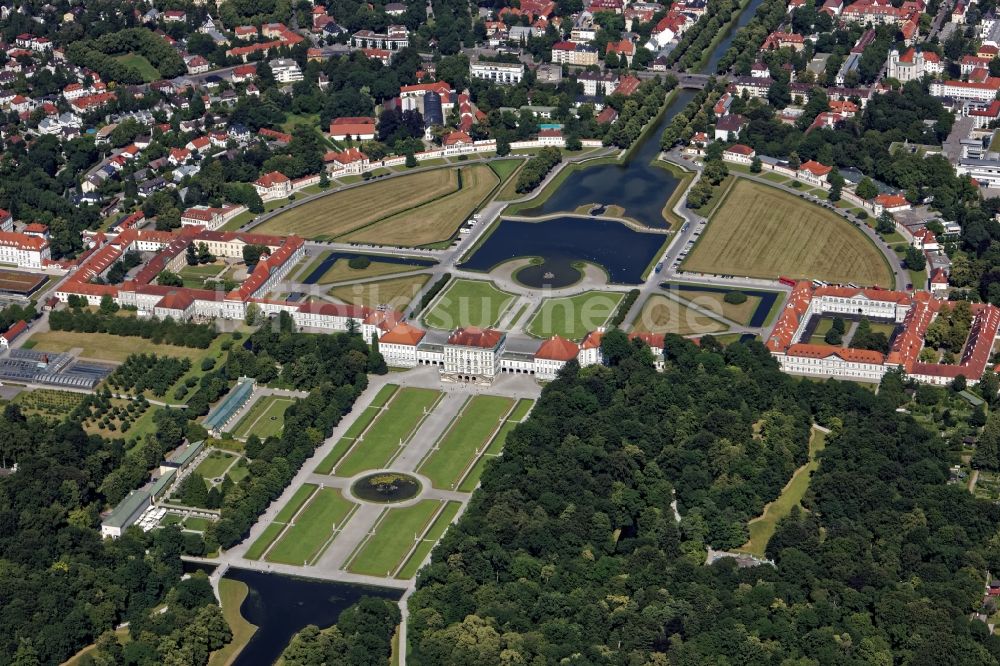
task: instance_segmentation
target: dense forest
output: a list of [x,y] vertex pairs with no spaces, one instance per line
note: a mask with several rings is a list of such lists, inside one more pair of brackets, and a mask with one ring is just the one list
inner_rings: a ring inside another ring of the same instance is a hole
[[[410,662],[421,665],[586,663],[591,664],[996,664],[1000,658],[1000,643],[981,622],[968,620],[982,599],[987,570],[1000,566],[999,507],[977,500],[963,488],[947,484],[946,443],[894,408],[905,399],[901,381],[893,374],[878,395],[852,383],[800,381],[784,375],[760,343],[722,347],[707,335],[700,345],[668,335],[663,374],[654,371],[649,350],[614,331],[603,342],[609,366],[581,369],[572,362],[545,390],[531,417],[510,434],[504,455],[489,466],[467,512],[438,545],[411,601]],[[803,506],[780,522],[766,552],[775,564],[739,569],[731,558],[706,567],[706,547],[729,549],[746,541],[745,521],[778,495],[791,470],[803,461],[811,422],[831,429]],[[670,506],[675,489],[680,520]]]
[[[15,404],[7,405],[0,421],[0,460],[17,461],[18,471],[0,477],[0,664],[57,664],[85,645],[99,639],[99,648],[87,663],[186,666],[206,663],[208,654],[229,640],[230,635],[206,580],[180,581],[180,554],[199,554],[236,543],[343,415],[366,386],[368,369],[386,371],[384,362],[357,334],[313,335],[295,333],[286,314],[274,329],[263,327],[249,341],[257,357],[242,347],[231,349],[224,363],[204,376],[188,405],[198,405],[218,398],[240,374],[250,374],[310,390],[309,395],[287,408],[283,434],[263,440],[251,436],[245,452],[252,459],[247,476],[220,495],[221,519],[201,535],[171,527],[147,533],[131,528],[121,539],[102,541],[99,530],[100,513],[149,480],[149,471],[182,442],[205,438],[204,428],[190,418],[204,412],[200,407],[184,410],[158,409],[154,414],[155,431],[132,443],[86,434],[80,425],[91,409],[76,409],[59,424],[48,418],[25,416]],[[177,377],[182,363],[149,355],[133,355],[113,376],[119,388],[166,387],[165,377]],[[110,632],[124,621],[130,622],[129,642],[121,648]],[[168,611],[150,616],[150,609],[165,601]],[[93,399],[106,400],[110,395],[104,392]],[[372,626],[363,617],[358,626]]]
[[366,596],[342,612],[335,625],[321,630],[312,624],[296,634],[282,654],[284,666],[322,666],[335,664],[339,666],[380,666],[388,663],[391,656],[391,640],[400,621],[400,611],[397,603],[390,600]]

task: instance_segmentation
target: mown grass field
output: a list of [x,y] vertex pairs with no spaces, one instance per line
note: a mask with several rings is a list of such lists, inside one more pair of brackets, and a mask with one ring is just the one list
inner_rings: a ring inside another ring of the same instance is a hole
[[489,165],[501,180],[505,179],[512,175],[526,161],[519,159],[506,159],[504,160],[498,160],[490,162]]
[[372,243],[405,246],[422,246],[451,238],[457,231],[460,225],[470,217],[475,209],[501,181],[489,166],[478,164],[461,168],[461,189],[441,198],[416,206],[345,235],[341,240],[349,242]]
[[388,384],[380,389],[368,407],[361,412],[332,450],[316,468],[315,472],[321,474],[328,474],[339,461],[350,447],[353,442],[375,419],[381,413],[381,409],[395,393],[398,388],[398,385]]
[[472,468],[461,481],[458,490],[462,492],[473,492],[478,484],[487,463],[501,453],[509,434],[527,415],[534,403],[532,399],[520,399],[517,404],[497,433],[493,438],[483,456],[478,459]]
[[399,579],[408,579],[415,576],[421,564],[454,519],[461,505],[457,502],[448,502],[426,533],[421,541],[413,551],[402,567],[396,572],[395,577]]
[[154,81],[161,78],[159,70],[146,58],[142,55],[137,53],[129,53],[124,55],[118,56],[115,59],[123,64],[136,68],[143,78],[146,83]]
[[424,322],[429,327],[447,330],[471,326],[486,327],[495,325],[514,301],[515,296],[496,287],[492,282],[479,280],[458,279],[453,281],[424,316]]
[[840,216],[775,188],[743,179],[738,179],[712,216],[704,233],[683,265],[684,270],[704,273],[727,274],[774,279],[781,275],[804,279],[817,279],[838,283],[852,282],[863,285],[878,285],[889,288],[894,286],[893,276],[886,260],[871,241]]
[[527,332],[535,337],[544,338],[557,335],[573,340],[580,341],[588,332],[604,325],[614,313],[625,294],[613,292],[590,291],[569,297],[546,299],[538,309],[528,324]]
[[679,302],[663,295],[653,294],[648,298],[638,316],[632,324],[633,330],[639,332],[662,333],[674,333],[680,335],[697,335],[712,334],[728,330],[728,326],[708,316],[701,314]]
[[231,642],[219,650],[210,655],[208,666],[224,666],[230,663],[247,644],[258,628],[242,616],[240,609],[249,592],[249,587],[245,583],[223,577],[219,582],[219,594],[221,598],[221,607],[223,615],[233,634]]
[[766,506],[761,516],[750,521],[748,525],[750,540],[739,550],[763,557],[768,542],[775,531],[777,522],[788,515],[793,507],[800,504],[808,488],[813,472],[818,469],[820,462],[816,456],[825,446],[825,432],[813,429],[809,444],[809,462],[797,469],[776,500]]
[[225,472],[236,460],[236,456],[232,453],[219,450],[215,450],[210,453],[198,466],[195,471],[207,479],[211,479],[221,477]]
[[388,509],[377,525],[374,535],[358,550],[347,566],[348,570],[355,573],[380,576],[391,576],[402,564],[415,544],[415,539],[421,537],[433,521],[436,513],[444,503],[439,500],[423,500],[409,507]]
[[417,266],[393,263],[381,262],[373,259],[367,268],[361,269],[350,268],[348,259],[339,259],[318,279],[317,284],[327,284],[379,277],[404,272],[410,272],[421,268]]
[[333,535],[335,529],[339,529],[357,505],[344,498],[339,489],[331,488],[323,488],[316,492],[297,518],[268,553],[266,559],[270,561],[298,565],[311,560],[320,552]]
[[204,283],[206,279],[213,279],[224,270],[225,265],[221,263],[186,266],[181,269],[178,274],[182,279],[184,283],[184,287],[200,289],[204,287]]
[[710,291],[696,291],[684,289],[673,292],[677,296],[696,305],[720,315],[738,324],[747,325],[760,303],[760,297],[747,294],[747,300],[740,304],[731,304],[724,301],[725,293]]
[[272,436],[279,436],[283,428],[283,416],[286,409],[295,402],[292,398],[277,396],[264,396],[256,401],[245,416],[238,422],[232,431],[234,436],[242,438],[247,437],[251,434],[255,434],[262,439]]
[[430,278],[429,274],[417,274],[415,275],[350,285],[343,285],[330,289],[328,293],[332,296],[346,303],[374,307],[385,304],[396,310],[404,310],[417,295]]
[[425,410],[430,410],[441,395],[440,391],[410,387],[399,390],[363,437],[337,467],[336,472],[338,476],[349,477],[366,470],[383,468],[396,452],[401,441],[405,442],[424,417]]
[[278,215],[255,229],[257,233],[283,235],[294,234],[311,239],[332,239],[406,210],[456,191],[458,187],[457,171],[453,169],[437,169],[373,183],[328,195]]
[[514,403],[513,399],[499,396],[477,395],[469,400],[458,417],[436,444],[435,449],[425,460],[417,471],[430,479],[435,488],[454,489],[458,484],[482,447],[486,445]]
[[119,336],[103,333],[91,333],[71,331],[48,331],[34,333],[30,339],[34,344],[33,348],[38,351],[44,351],[60,353],[75,348],[83,349],[80,356],[91,359],[118,362],[124,362],[129,355],[138,352],[149,353],[190,359],[194,364],[207,354],[207,350],[195,348],[155,343],[139,337]]

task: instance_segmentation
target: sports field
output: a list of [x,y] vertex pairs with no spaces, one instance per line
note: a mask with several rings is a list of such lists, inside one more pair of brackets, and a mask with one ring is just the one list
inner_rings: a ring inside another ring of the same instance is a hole
[[429,274],[417,274],[415,275],[350,285],[344,285],[332,288],[328,293],[332,296],[346,303],[376,307],[380,305],[388,305],[393,309],[403,311],[420,291],[429,279]]
[[893,288],[894,282],[888,263],[874,244],[849,222],[834,213],[773,187],[743,179],[738,179],[713,215],[704,233],[683,265],[683,270],[704,273],[737,275],[774,279],[781,275],[803,279],[816,279],[838,283],[852,283]]
[[612,292],[591,291],[569,297],[545,299],[528,324],[527,332],[535,337],[544,338],[557,335],[576,341],[580,340],[589,332],[603,326],[614,313],[625,294]]
[[276,216],[254,230],[258,233],[283,235],[294,234],[311,239],[329,240],[391,216],[457,191],[458,187],[457,169],[436,169],[381,181],[324,196]]
[[348,561],[346,569],[355,573],[379,576],[393,576],[408,558],[411,552],[434,522],[437,515],[443,508],[444,502],[439,500],[423,500],[409,507],[386,509],[380,517],[374,530],[374,534],[366,540]]
[[283,428],[283,416],[286,409],[294,403],[294,399],[280,396],[263,396],[257,400],[240,420],[232,430],[234,437],[245,438],[251,434],[255,434],[262,439],[272,436],[279,436]]
[[486,165],[479,164],[460,168],[461,188],[451,194],[391,216],[344,236],[341,240],[348,242],[373,243],[406,246],[417,246],[426,245],[451,238],[457,231],[460,225],[470,217],[475,209],[500,182],[495,172]]
[[633,330],[637,332],[664,333],[674,333],[680,335],[697,335],[712,334],[728,330],[728,325],[698,312],[671,298],[658,294],[653,294],[648,298],[638,316],[632,324]]
[[435,488],[455,489],[482,450],[500,426],[505,416],[514,405],[514,399],[497,396],[478,395],[471,398],[464,406],[459,415],[437,443],[431,453],[422,463],[417,471],[430,479]]
[[447,330],[471,326],[486,327],[495,325],[510,306],[515,299],[514,295],[499,289],[492,282],[480,280],[456,279],[435,302],[433,306],[424,316],[424,323],[429,327]]
[[309,502],[266,555],[266,559],[270,561],[296,565],[314,560],[348,520],[357,505],[344,498],[339,489],[331,488],[322,488],[313,495]]
[[48,275],[0,269],[0,291],[28,295],[45,283],[48,278]]
[[367,431],[354,440],[352,448],[334,470],[338,476],[349,477],[366,470],[384,468],[395,455],[401,444],[405,444],[426,415],[442,395],[438,390],[408,387],[399,390]]

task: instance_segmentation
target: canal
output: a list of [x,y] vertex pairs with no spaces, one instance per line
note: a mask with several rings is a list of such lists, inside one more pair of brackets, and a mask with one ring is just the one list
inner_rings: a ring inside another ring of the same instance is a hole
[[[612,277],[612,282],[638,283],[651,257],[644,250],[655,241],[658,249],[665,242],[661,235],[647,240],[641,237],[652,235],[630,229],[623,239],[606,224],[569,224],[573,218],[559,216],[527,226],[522,222],[506,219],[499,221],[491,235],[461,267],[473,270],[489,271],[500,261],[521,257],[540,257],[546,268],[536,271],[547,278],[549,286],[572,281],[573,272],[569,267],[575,262],[586,261],[600,264]],[[656,163],[660,151],[659,140],[664,130],[696,93],[690,90],[678,90],[651,129],[645,132],[625,162],[597,164],[572,171],[550,197],[539,205],[522,211],[523,216],[536,217],[571,213],[584,204],[614,205],[623,209],[623,215],[651,229],[662,229],[667,226],[662,210],[680,182],[673,174]],[[714,48],[701,71],[705,73],[714,71],[738,30],[749,22],[763,0],[752,0]],[[621,254],[617,260],[594,258]],[[571,228],[573,236],[564,235]],[[622,262],[630,265],[622,269]],[[519,277],[526,280],[528,273]]]
[[[560,216],[551,220],[528,223],[502,220],[493,233],[501,237],[494,246],[484,243],[470,261],[489,269],[499,261],[520,256],[551,257],[552,266],[568,267],[578,260],[603,265],[614,281],[633,282],[637,270],[640,275],[651,260],[649,246],[661,247],[664,235],[636,231],[618,223]],[[334,624],[342,611],[366,595],[398,599],[400,591],[231,569],[225,577],[247,583],[250,592],[240,612],[259,629],[235,661],[233,666],[254,666],[274,663],[295,633],[309,624],[325,627]],[[693,91],[678,91],[651,131],[646,132],[626,163],[598,165],[573,172],[551,198],[529,214],[569,213],[586,202],[622,206],[627,216],[651,228],[664,228],[662,209],[679,182],[670,172],[653,164],[659,152],[659,137],[672,119],[692,99]],[[751,0],[724,38],[715,46],[702,72],[713,72],[737,31],[748,22],[763,0]],[[476,256],[486,249],[482,260]],[[629,233],[620,237],[620,229]],[[317,279],[322,273],[307,277]]]

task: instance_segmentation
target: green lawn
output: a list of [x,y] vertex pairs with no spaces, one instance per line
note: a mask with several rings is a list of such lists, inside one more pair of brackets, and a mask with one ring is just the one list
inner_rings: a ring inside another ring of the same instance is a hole
[[372,423],[388,400],[395,394],[399,386],[392,384],[384,385],[372,400],[369,406],[362,411],[357,418],[347,430],[344,435],[335,445],[333,449],[316,468],[314,472],[327,475],[340,460],[356,438]]
[[184,527],[190,530],[203,531],[215,521],[201,517],[191,516],[184,521]]
[[279,436],[283,428],[283,417],[285,410],[295,402],[292,398],[276,396],[263,396],[255,402],[245,416],[243,416],[232,431],[234,436],[241,438],[247,437],[251,434],[255,434],[262,439],[272,436]]
[[478,484],[482,474],[489,460],[493,459],[501,453],[506,442],[507,437],[520,421],[524,419],[535,402],[530,399],[521,399],[490,443],[485,452],[476,462],[472,468],[462,480],[458,488],[459,492],[473,492]]
[[362,471],[370,469],[379,469],[385,466],[396,453],[402,441],[404,444],[425,416],[425,411],[429,411],[442,394],[435,390],[408,387],[398,391],[391,401],[360,440],[355,443],[354,447],[337,467],[336,472],[338,476],[350,477]]
[[504,417],[514,404],[514,399],[497,396],[477,395],[467,402],[462,412],[438,442],[434,449],[417,471],[428,477],[436,488],[454,489],[482,449],[489,441],[494,432],[500,425]]
[[180,270],[178,274],[182,279],[184,283],[184,287],[201,289],[204,288],[204,283],[206,279],[213,279],[222,272],[226,267],[221,263],[190,266],[186,266]]
[[789,514],[792,508],[800,504],[808,488],[812,474],[820,465],[817,455],[825,446],[825,433],[814,428],[809,444],[809,462],[797,469],[777,499],[766,506],[762,515],[750,521],[748,526],[751,539],[739,550],[759,556],[764,556],[767,543],[775,531],[777,522]]
[[378,523],[373,536],[356,553],[347,566],[348,570],[355,573],[380,576],[390,576],[394,574],[415,544],[415,539],[421,538],[444,502],[438,500],[423,500],[410,507],[387,509]]
[[408,579],[415,576],[421,564],[454,519],[460,507],[460,502],[448,502],[436,519],[420,543],[414,550],[402,568],[397,572],[395,577],[401,579]]
[[490,167],[502,181],[514,173],[524,161],[519,159],[508,159],[506,160],[498,160],[489,163]]
[[122,64],[136,68],[146,83],[154,81],[162,77],[157,69],[149,60],[142,55],[137,53],[130,53],[115,57],[115,59]]
[[210,655],[208,666],[224,666],[231,663],[253,636],[258,627],[245,619],[240,612],[241,606],[249,593],[249,589],[246,583],[229,579],[223,577],[219,582],[219,591],[223,616],[232,631],[232,640],[222,648]]
[[306,483],[301,486],[293,495],[292,497],[275,516],[274,522],[279,523],[286,523],[290,522],[296,513],[305,503],[317,489],[318,485]]
[[433,306],[424,316],[424,323],[429,327],[446,330],[469,326],[486,327],[495,325],[514,301],[515,296],[496,287],[492,282],[479,280],[456,279],[436,301]]
[[267,525],[260,536],[254,542],[247,551],[245,557],[249,560],[258,560],[277,537],[280,533],[284,526],[284,524],[272,523]]
[[589,332],[604,325],[614,313],[625,294],[614,292],[591,291],[569,297],[550,299],[545,299],[528,324],[527,332],[535,337],[544,338],[557,335],[573,340],[580,340]]
[[198,466],[195,471],[207,479],[220,478],[233,462],[236,457],[233,453],[216,450],[210,453]]
[[249,466],[246,459],[241,459],[234,464],[228,471],[226,475],[231,479],[234,484],[238,484],[244,478],[249,475]]
[[297,565],[311,560],[319,554],[327,543],[333,537],[335,528],[339,530],[357,505],[344,498],[339,489],[331,488],[322,488],[313,497],[294,522],[269,552],[266,559],[271,561]]

